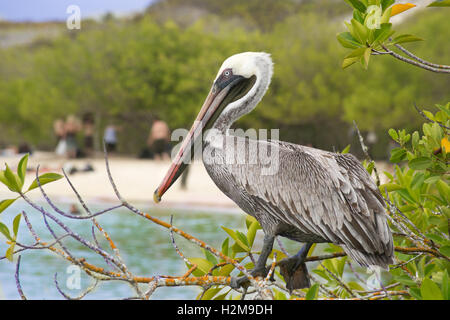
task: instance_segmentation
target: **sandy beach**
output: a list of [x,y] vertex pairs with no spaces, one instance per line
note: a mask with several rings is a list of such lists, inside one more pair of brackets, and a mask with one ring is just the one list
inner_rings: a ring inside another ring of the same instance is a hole
[[[111,155],[109,159],[110,168],[117,187],[122,196],[128,201],[147,208],[155,206],[162,208],[213,208],[217,210],[233,211],[238,210],[235,204],[224,195],[220,191],[210,179],[201,162],[194,162],[191,166],[188,177],[186,190],[181,190],[180,178],[164,196],[160,204],[153,203],[153,192],[161,181],[170,165],[170,161],[162,161],[144,160]],[[108,178],[104,159],[100,157],[93,159],[80,159],[70,160],[59,158],[52,153],[36,152],[29,159],[28,166],[29,170],[26,177],[25,188],[36,178],[36,167],[40,166],[39,173],[49,172],[62,173],[62,168],[73,166],[79,171],[69,175],[70,180],[86,202],[118,202]],[[44,189],[51,198],[57,201],[76,202],[76,197],[65,179],[45,185]],[[7,163],[14,171],[16,167],[21,157],[21,155],[9,157],[0,157],[0,163]],[[0,188],[0,199],[14,198],[14,194],[2,184]],[[28,194],[34,200],[43,199],[39,190],[35,189]],[[88,172],[80,171],[88,164],[92,165],[94,171]]]
[[[240,209],[217,188],[208,175],[202,163],[197,161],[191,165],[187,181],[187,189],[182,191],[179,179],[164,196],[160,204],[153,203],[153,193],[165,174],[170,165],[170,161],[162,161],[144,160],[127,157],[110,155],[109,161],[112,174],[118,189],[122,196],[131,203],[147,208],[157,207],[164,208],[202,209],[220,211],[239,211]],[[40,166],[40,174],[47,172],[54,172],[62,174],[61,168],[74,167],[79,171],[68,176],[86,202],[118,202],[107,175],[105,161],[100,155],[94,159],[81,159],[69,160],[57,157],[54,153],[44,152],[35,152],[29,159],[28,166],[29,170],[26,177],[25,187],[32,183],[36,175],[36,167]],[[65,178],[57,181],[44,186],[46,193],[55,201],[71,202],[76,203],[77,199]],[[7,163],[14,171],[21,157],[21,155],[7,157],[0,157],[0,163]],[[2,184],[0,188],[0,199],[14,198],[14,194]],[[28,194],[34,200],[44,200],[39,190],[35,189]],[[385,170],[391,171],[386,163],[376,163],[380,174]],[[92,165],[94,171],[88,172],[80,171],[88,164]]]

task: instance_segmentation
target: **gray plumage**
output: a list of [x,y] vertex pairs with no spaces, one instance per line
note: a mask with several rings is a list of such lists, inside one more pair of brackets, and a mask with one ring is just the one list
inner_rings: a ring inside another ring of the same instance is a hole
[[[218,117],[213,126],[214,131],[206,136],[203,158],[207,172],[218,187],[245,212],[255,217],[260,223],[266,235],[273,236],[279,235],[301,242],[331,242],[342,246],[349,256],[363,266],[377,265],[385,267],[393,263],[393,239],[385,217],[385,204],[377,187],[368,173],[356,158],[349,154],[339,154],[285,142],[277,141],[252,140],[230,135],[227,130],[237,119],[251,111],[263,97],[269,86],[273,71],[273,65],[269,55],[264,53],[243,53],[231,57],[222,65],[219,75],[226,68],[230,68],[238,74],[242,73],[247,77],[252,75],[256,77],[256,82],[246,95],[228,105]],[[258,149],[276,156],[272,161],[277,161],[275,171],[267,175],[267,164],[263,163]]]
[[[245,212],[255,217],[260,223],[266,235],[281,236],[300,242],[330,242],[341,245],[348,255],[363,266],[377,265],[385,267],[393,263],[393,241],[386,219],[384,201],[375,184],[367,172],[353,155],[333,153],[280,141],[261,141],[223,135],[222,147],[206,142],[204,152],[204,161],[206,170],[219,189],[231,199]],[[258,152],[259,149],[267,150],[269,154],[278,152],[278,170],[273,174],[265,174],[264,170],[268,165],[260,164]],[[227,154],[235,154],[235,161],[231,161]],[[245,153],[245,161],[241,158]]]

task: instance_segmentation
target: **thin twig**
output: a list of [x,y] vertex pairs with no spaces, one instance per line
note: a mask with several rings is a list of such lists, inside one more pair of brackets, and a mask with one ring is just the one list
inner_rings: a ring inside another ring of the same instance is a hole
[[420,62],[406,58],[399,54],[389,49],[384,45],[382,44],[383,49],[388,53],[395,58],[399,60],[418,67],[426,70],[438,73],[450,73],[450,69],[443,69],[432,67]]
[[97,286],[99,282],[99,280],[97,279],[93,279],[95,280],[93,284],[90,286],[78,296],[76,297],[72,297],[65,293],[63,291],[60,287],[58,282],[57,279],[57,273],[54,274],[54,279],[55,285],[58,291],[65,299],[70,300],[79,300],[83,299],[86,295],[93,291]]
[[450,66],[446,65],[442,65],[429,62],[415,55],[411,52],[409,51],[399,44],[395,44],[395,48],[396,47],[404,53],[415,60],[421,63],[429,66],[434,68],[443,69],[450,69]]
[[358,136],[361,147],[363,152],[366,157],[366,159],[372,163],[373,163],[373,170],[375,174],[376,180],[376,185],[379,186],[380,186],[380,178],[374,161],[369,154],[368,149],[369,148],[365,145],[364,140],[355,121],[353,121],[354,126]]
[[450,130],[450,128],[437,121],[435,121],[431,119],[427,116],[425,114],[422,110],[418,108],[415,102],[414,103],[414,107],[421,116],[426,120],[433,123],[436,123],[441,127],[445,129]]
[[353,297],[356,298],[355,294],[352,291],[342,280],[341,281],[337,275],[336,275],[323,265],[323,263],[320,263],[321,266],[337,281],[341,286],[343,288]]
[[26,296],[24,295],[20,282],[20,278],[19,273],[21,257],[19,254],[17,261],[16,266],[15,276],[16,286],[20,296],[22,300],[27,300]]

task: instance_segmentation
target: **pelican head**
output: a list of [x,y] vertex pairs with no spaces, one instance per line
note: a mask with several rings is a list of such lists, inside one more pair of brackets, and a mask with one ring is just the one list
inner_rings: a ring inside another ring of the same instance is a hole
[[176,156],[173,160],[170,168],[162,182],[156,190],[154,194],[154,201],[159,202],[162,196],[181,174],[194,155],[195,148],[199,145],[198,141],[201,139],[203,131],[212,128],[217,129],[224,133],[232,124],[236,120],[249,112],[257,105],[264,95],[268,88],[273,72],[273,64],[269,54],[262,52],[246,52],[234,55],[226,59],[220,68],[214,81],[211,89],[196,119],[189,132],[185,138]]

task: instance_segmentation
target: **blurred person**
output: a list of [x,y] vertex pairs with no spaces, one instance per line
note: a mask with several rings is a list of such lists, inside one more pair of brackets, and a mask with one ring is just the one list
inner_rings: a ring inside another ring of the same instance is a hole
[[28,153],[28,154],[32,155],[33,152],[31,147],[27,142],[23,142],[19,145],[18,149],[18,153],[20,154],[24,154]]
[[65,128],[66,153],[66,156],[71,159],[75,158],[77,157],[77,153],[79,150],[76,138],[77,135],[80,130],[80,124],[78,119],[73,115],[69,115],[67,118],[64,128]]
[[147,145],[153,155],[154,159],[157,160],[163,159],[164,160],[170,160],[170,130],[167,124],[163,121],[156,118],[152,125],[147,141]]
[[1,155],[4,156],[13,156],[18,154],[18,150],[17,146],[13,145],[10,145],[3,149]]
[[373,158],[372,149],[373,151],[374,147],[378,140],[378,138],[375,132],[373,131],[369,131],[367,134],[366,139],[366,143],[368,148],[367,152],[371,158]]
[[74,215],[78,215],[82,213],[81,212],[77,205],[75,204],[71,204],[70,209],[70,213]]
[[95,130],[93,114],[91,113],[86,113],[83,117],[83,123],[84,145],[84,150],[85,154],[87,157],[91,157],[93,153],[94,149],[94,130]]
[[56,154],[62,156],[66,155],[66,150],[65,129],[65,124],[63,119],[56,119],[53,124],[54,133],[56,137],[57,141],[57,145],[55,151]]
[[117,132],[118,128],[114,124],[110,124],[105,128],[104,135],[104,139],[106,146],[107,151],[110,152],[115,152],[117,148],[117,140],[118,142],[117,136]]

